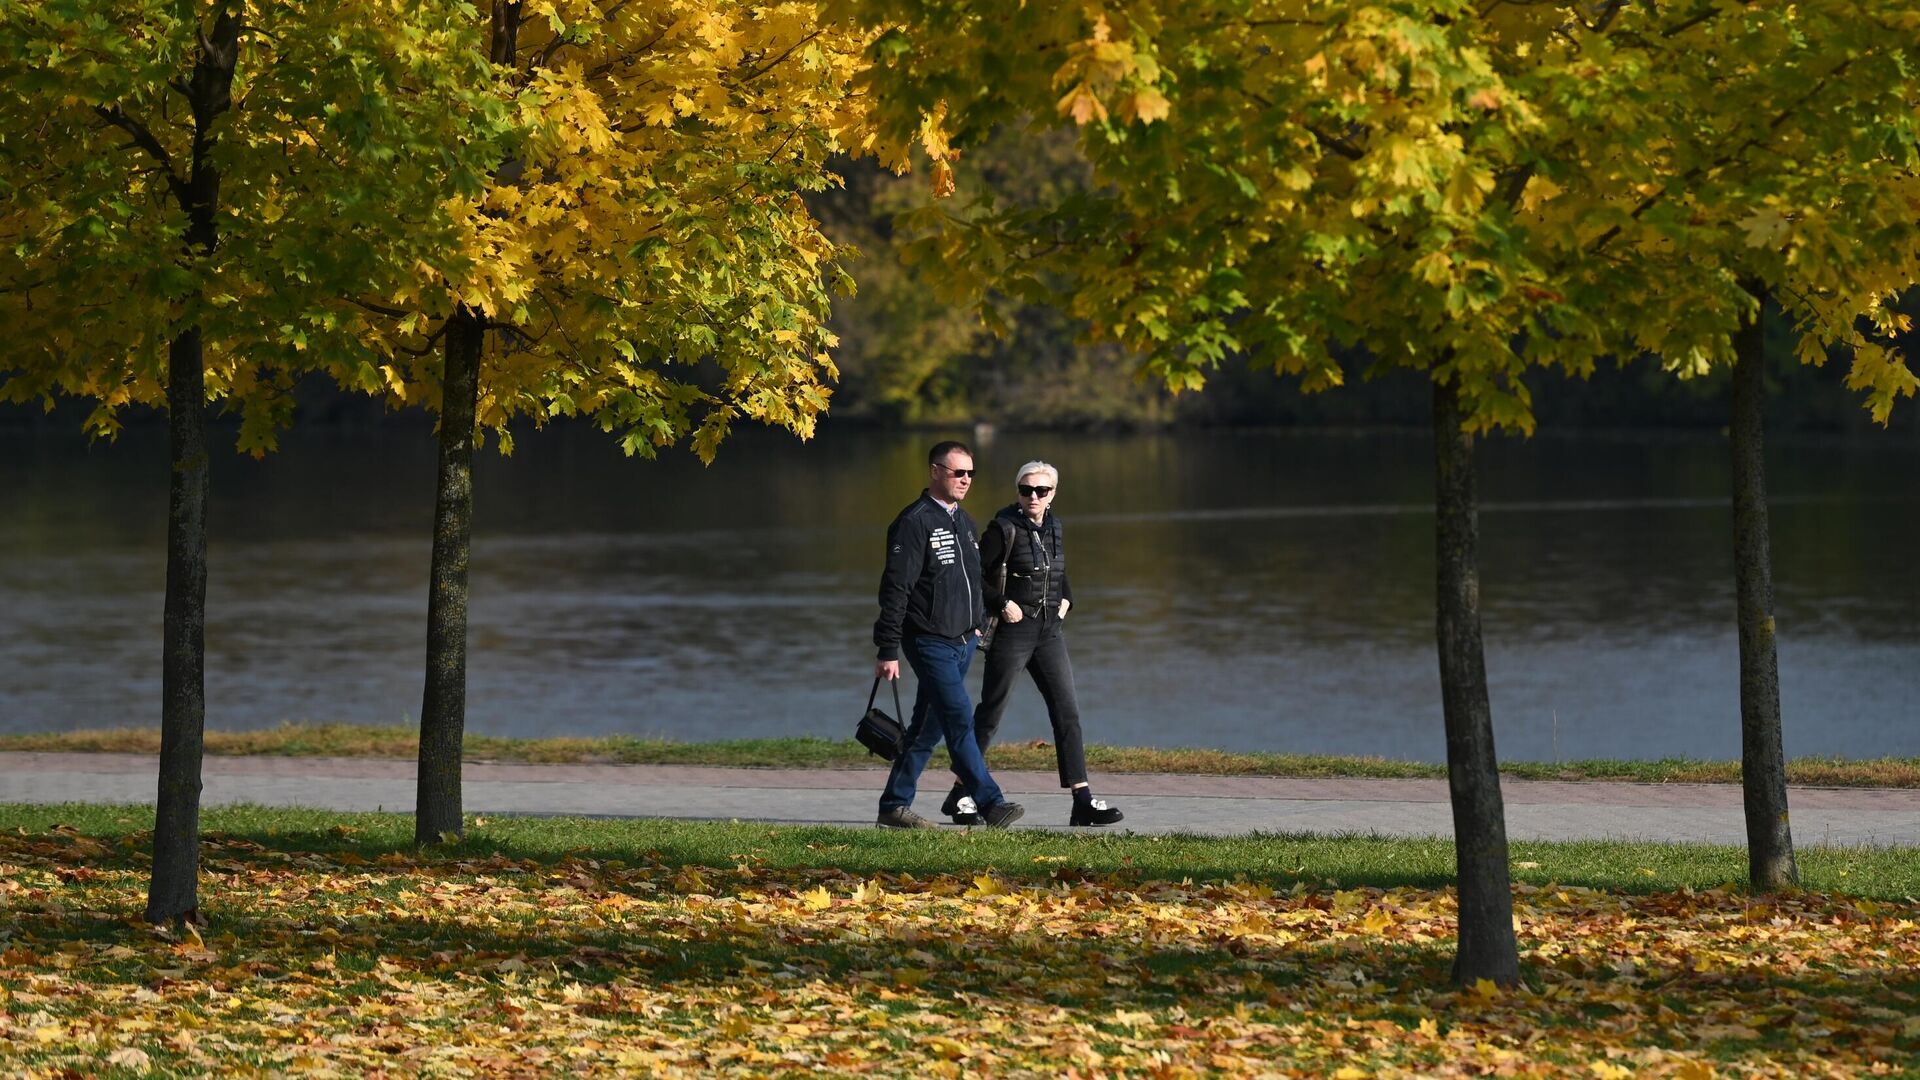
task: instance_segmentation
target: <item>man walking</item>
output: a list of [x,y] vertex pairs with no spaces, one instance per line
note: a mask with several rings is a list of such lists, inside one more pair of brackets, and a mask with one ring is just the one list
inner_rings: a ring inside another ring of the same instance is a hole
[[964,681],[978,643],[978,629],[985,622],[977,530],[972,519],[958,506],[970,488],[975,464],[970,451],[963,443],[948,441],[936,444],[929,453],[929,485],[917,500],[900,512],[888,530],[888,553],[879,592],[880,613],[874,629],[878,678],[898,679],[903,651],[919,682],[903,751],[895,761],[879,803],[878,825],[895,828],[936,828],[911,809],[919,779],[937,741],[944,737],[958,777],[979,808],[980,820],[991,827],[1005,827],[1024,814],[1021,805],[1007,801],[989,774],[973,733],[973,708]]

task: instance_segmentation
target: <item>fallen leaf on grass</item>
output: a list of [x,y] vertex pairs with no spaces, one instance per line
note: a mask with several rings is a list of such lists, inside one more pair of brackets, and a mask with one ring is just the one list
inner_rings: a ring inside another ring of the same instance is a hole
[[146,881],[138,864],[88,861],[74,835],[0,835],[0,865],[22,889],[0,891],[0,1059],[49,1072],[105,1068],[199,1075],[258,1061],[265,1072],[539,1074],[764,1075],[783,1072],[1050,1075],[1290,1074],[1323,1076],[1566,1075],[1668,1077],[1854,1075],[1911,1055],[1920,1030],[1907,974],[1920,965],[1920,904],[1695,889],[1636,896],[1567,887],[1514,889],[1529,990],[1448,986],[1457,906],[1449,889],[1273,887],[1271,883],[1062,876],[1036,886],[991,874],[852,877],[830,864],[786,868],[743,857],[727,868],[670,864],[656,852],[627,863],[427,854],[346,870],[337,860],[222,841],[214,930],[156,937],[138,925]]

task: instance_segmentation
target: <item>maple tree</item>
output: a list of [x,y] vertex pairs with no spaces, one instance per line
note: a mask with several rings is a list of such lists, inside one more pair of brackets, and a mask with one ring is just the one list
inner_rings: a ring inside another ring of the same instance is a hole
[[[1495,428],[1532,432],[1527,370],[1547,365],[1582,375],[1604,357],[1647,347],[1682,365],[1727,353],[1728,307],[1679,243],[1639,244],[1639,231],[1680,213],[1685,200],[1654,198],[1659,172],[1686,183],[1709,178],[1716,132],[1769,122],[1758,102],[1790,100],[1807,68],[1749,59],[1754,37],[1802,61],[1877,33],[1876,62],[1858,64],[1863,92],[1848,95],[1853,121],[1885,106],[1912,39],[1886,33],[1907,22],[1909,5],[1812,4],[1773,17],[1729,4],[1674,11],[1659,5],[1303,2],[1292,0],[1054,6],[1008,2],[846,0],[846,15],[885,30],[870,49],[884,132],[901,141],[917,135],[940,188],[950,183],[953,153],[1006,124],[1074,126],[1095,177],[1091,192],[1044,207],[1003,209],[988,192],[957,210],[936,206],[906,219],[956,298],[1046,295],[1146,358],[1146,371],[1177,389],[1200,389],[1211,367],[1234,354],[1323,390],[1346,381],[1341,348],[1366,356],[1369,371],[1409,366],[1431,376],[1436,463],[1437,633],[1461,896],[1456,981],[1517,981],[1504,824],[1479,623],[1474,438]],[[1910,377],[1886,353],[1861,350],[1854,378],[1878,394]],[[1853,158],[1886,154],[1899,132],[1881,137],[1855,123],[1821,148]],[[1874,307],[1858,292],[1828,303],[1835,340],[1846,313]],[[1680,314],[1678,335],[1641,301],[1658,296],[1657,311]],[[1809,153],[1805,172],[1852,169]],[[1846,219],[1847,207],[1811,203],[1828,222]],[[1724,15],[1747,31],[1706,31]],[[1878,261],[1878,288],[1900,276]]]
[[578,0],[496,1],[486,9],[488,54],[501,95],[526,136],[496,162],[484,191],[456,201],[460,257],[388,295],[363,300],[358,329],[389,356],[358,383],[401,404],[422,403],[439,413],[439,462],[416,809],[419,843],[459,835],[473,451],[476,432],[490,431],[510,450],[512,420],[586,414],[630,453],[648,456],[684,441],[710,461],[735,420],[750,419],[808,437],[829,401],[834,338],[826,323],[832,291],[852,285],[801,195],[833,182],[825,160],[856,135],[863,111],[849,92],[863,37],[819,21],[814,4],[652,0],[599,5]]
[[1764,313],[1774,303],[1795,326],[1799,360],[1821,365],[1832,351],[1849,355],[1848,387],[1861,391],[1874,420],[1885,424],[1896,400],[1920,385],[1890,341],[1908,322],[1891,304],[1920,280],[1920,164],[1914,71],[1920,5],[1895,4],[1726,7],[1660,25],[1628,15],[1590,35],[1608,65],[1628,76],[1585,132],[1581,160],[1610,152],[1615,175],[1565,169],[1535,201],[1534,213],[1576,221],[1569,239],[1601,256],[1583,263],[1592,290],[1613,296],[1635,316],[1617,323],[1619,353],[1651,352],[1682,378],[1731,367],[1731,441],[1743,784],[1752,886],[1762,889],[1791,885],[1797,878],[1788,811],[1763,460]]
[[11,101],[0,123],[0,315],[10,327],[0,351],[5,398],[22,401],[69,393],[96,401],[87,429],[111,435],[126,404],[164,406],[169,417],[170,486],[158,802],[148,920],[197,918],[200,769],[204,723],[204,644],[208,479],[205,416],[210,400],[242,413],[241,449],[263,453],[292,407],[286,392],[299,374],[320,369],[346,381],[376,357],[347,315],[353,292],[402,288],[422,260],[438,261],[456,234],[448,200],[476,190],[504,120],[455,3],[316,5],[254,0],[199,4],[81,0],[27,0],[0,8],[0,81]]

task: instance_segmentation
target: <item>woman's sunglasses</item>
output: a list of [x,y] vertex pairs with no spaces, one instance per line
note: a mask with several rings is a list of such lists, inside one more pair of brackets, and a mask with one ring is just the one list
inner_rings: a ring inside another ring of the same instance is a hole
[[1022,497],[1030,497],[1044,498],[1050,495],[1054,489],[1050,486],[1039,486],[1023,484],[1016,484],[1018,492]]

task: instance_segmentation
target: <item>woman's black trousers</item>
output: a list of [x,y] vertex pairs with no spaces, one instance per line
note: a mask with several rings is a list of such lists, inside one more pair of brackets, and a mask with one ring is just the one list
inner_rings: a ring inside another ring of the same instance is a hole
[[1000,623],[986,658],[983,693],[975,714],[975,739],[983,753],[992,740],[1003,717],[1015,680],[1024,671],[1031,675],[1043,699],[1053,731],[1057,766],[1062,788],[1088,781],[1079,715],[1070,660],[1060,621],[1049,613],[1043,617],[1030,617],[1018,623]]

